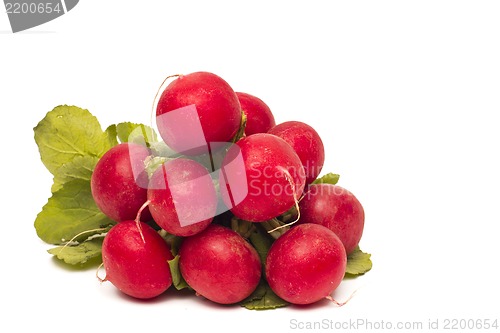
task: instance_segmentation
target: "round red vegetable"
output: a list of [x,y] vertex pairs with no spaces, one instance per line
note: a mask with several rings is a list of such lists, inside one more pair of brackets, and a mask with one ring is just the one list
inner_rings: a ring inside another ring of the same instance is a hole
[[241,301],[250,295],[255,289],[260,281],[262,266],[256,250],[236,232],[220,225],[212,224],[203,231],[193,236],[185,238],[179,250],[179,265],[181,273],[188,285],[194,289],[197,293],[214,302],[222,304],[232,304]]
[[109,281],[122,292],[135,298],[146,299],[155,297],[161,294],[171,286],[172,280],[168,263],[173,257],[169,247],[160,235],[151,227],[145,223],[140,222],[143,240],[136,221],[124,221],[113,226],[103,239],[102,252],[103,263],[106,273],[105,281]]
[[340,284],[345,273],[347,259],[344,247],[338,237],[329,229],[320,225],[312,224],[301,224],[290,229],[275,241],[269,250],[266,262],[266,278],[271,288],[279,297],[293,304],[311,304],[329,296]]
[[190,236],[195,234],[206,228],[212,221],[216,213],[217,203],[217,196],[215,188],[209,173],[205,167],[198,163],[192,160],[184,158],[178,158],[167,162],[158,168],[154,173],[150,180],[147,196],[150,201],[149,208],[155,222],[163,229],[172,234],[179,236]]
[[[91,189],[94,200],[99,209],[106,215],[113,220],[117,222],[135,219],[140,208],[147,200],[147,191],[148,177],[145,171],[144,161],[150,154],[149,149],[142,145],[130,143],[122,143],[113,147],[102,156],[96,165],[91,177]],[[147,221],[151,220],[151,216],[147,208],[141,212],[141,221]]]
[[245,135],[251,135],[257,133],[264,133],[268,132],[271,128],[275,126],[275,119],[268,105],[259,98],[253,95],[246,93],[240,92],[236,92],[242,109],[246,116],[247,116],[247,120],[245,130]]
[[218,142],[230,142],[236,134],[239,128],[241,120],[241,107],[237,95],[228,83],[220,77],[212,73],[206,72],[197,72],[180,76],[174,80],[166,87],[158,101],[156,112],[157,127],[162,138],[169,147],[178,152],[188,155],[196,155],[209,152],[219,147]]
[[324,145],[319,135],[314,128],[307,124],[297,121],[288,121],[277,125],[267,132],[281,138],[291,145],[299,157],[304,167],[306,176],[306,185],[312,183],[320,173],[323,167],[325,156]]
[[[291,146],[282,139],[274,135],[263,133],[258,133],[243,138],[230,148],[222,164],[220,179],[220,189],[222,198],[224,202],[238,218],[254,222],[262,222],[275,217],[285,212],[295,205],[296,201],[301,195],[305,185],[305,178],[303,166],[299,158]],[[234,162],[242,159],[241,164]]]
[[322,225],[333,231],[340,239],[344,245],[347,254],[350,254],[358,245],[363,233],[365,216],[363,207],[357,198],[349,191],[344,188],[337,185],[327,184],[313,184],[309,189],[300,202],[299,205],[301,215],[298,223],[312,223]]

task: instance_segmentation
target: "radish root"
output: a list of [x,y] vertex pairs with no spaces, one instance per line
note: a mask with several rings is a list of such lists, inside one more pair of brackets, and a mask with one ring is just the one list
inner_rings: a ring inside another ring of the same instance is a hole
[[89,233],[101,231],[105,231],[108,229],[106,228],[95,228],[97,229],[92,229],[83,231],[77,234],[71,239],[69,241],[65,242],[63,247],[61,248],[61,252],[62,251],[68,246],[75,241],[75,239],[87,233]]
[[281,221],[276,218],[270,220],[262,222],[259,224],[275,239],[277,239],[288,230],[290,229],[288,226]]
[[153,114],[155,114],[155,107],[157,103],[158,96],[163,92],[165,83],[170,79],[175,77],[177,78],[183,76],[182,74],[173,74],[175,75],[170,75],[165,78],[162,83],[159,87],[157,91],[153,100],[152,110],[150,118],[150,122],[151,128],[154,128],[153,125],[154,124],[153,119]]
[[348,303],[353,297],[357,290],[356,290],[343,302],[339,302],[336,300],[330,295],[326,296],[325,298],[337,305],[339,307],[341,307]]
[[107,278],[106,276],[103,278],[100,277],[99,274],[100,269],[103,267],[104,263],[101,263],[97,268],[96,272],[96,276],[98,280],[102,283],[108,280],[105,279]]
[[139,232],[141,236],[142,241],[145,243],[145,239],[143,234],[142,232],[142,228],[140,222],[140,218],[143,210],[149,205],[151,201],[149,200],[147,200],[140,208],[134,221],[135,221]]
[[[283,228],[289,227],[299,221],[300,217],[299,199],[297,197],[296,191],[295,184],[293,181],[292,177],[289,172],[285,168],[281,168],[283,172],[285,178],[288,182],[292,188],[295,207],[297,211],[297,215],[296,219],[290,222],[288,222],[282,225],[281,224],[272,229],[266,231],[271,235],[275,232]],[[272,236],[276,239],[277,237]]]

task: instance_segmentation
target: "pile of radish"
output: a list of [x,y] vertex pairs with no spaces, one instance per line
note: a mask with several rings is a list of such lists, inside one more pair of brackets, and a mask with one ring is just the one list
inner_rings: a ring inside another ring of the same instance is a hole
[[[91,238],[83,237],[84,231],[75,235],[71,241],[51,242],[60,245],[58,256],[67,249],[100,238],[97,246],[103,264],[97,269],[100,282],[108,281],[123,293],[135,298],[150,299],[165,293],[170,288],[191,290],[199,296],[218,304],[238,304],[257,309],[274,308],[291,304],[310,304],[330,298],[347,274],[364,274],[371,266],[356,273],[346,271],[349,262],[364,254],[358,249],[364,226],[364,209],[353,193],[335,184],[339,178],[331,173],[320,177],[325,159],[325,148],[318,132],[305,122],[289,121],[277,124],[269,106],[259,98],[247,93],[237,92],[221,77],[209,72],[196,72],[169,77],[169,83],[161,92],[155,105],[157,136],[153,129],[142,127],[98,155],[89,175],[91,198],[108,223],[99,222]],[[40,235],[43,221],[34,223]],[[260,307],[253,303],[263,301]]]

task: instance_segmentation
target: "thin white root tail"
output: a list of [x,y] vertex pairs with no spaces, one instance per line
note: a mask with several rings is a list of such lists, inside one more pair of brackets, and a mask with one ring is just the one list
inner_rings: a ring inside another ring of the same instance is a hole
[[103,278],[100,277],[99,274],[100,269],[103,267],[104,263],[102,263],[97,267],[96,274],[96,278],[102,283],[106,281],[106,276]]
[[286,169],[282,168],[285,178],[288,182],[292,188],[295,207],[297,211],[297,217],[296,219],[292,221],[267,231],[267,232],[271,234],[272,233],[283,228],[289,227],[299,221],[300,217],[299,199],[297,197],[295,184],[290,174]]
[[348,303],[353,297],[357,291],[356,289],[344,302],[339,302],[336,300],[330,295],[325,298],[327,299],[335,304],[339,307],[341,307]]
[[139,209],[135,219],[136,224],[139,232],[141,236],[142,241],[145,243],[145,239],[143,234],[141,225],[140,220],[142,212],[151,202],[150,200],[147,200]]
[[167,80],[174,77],[180,77],[183,75],[181,74],[172,74],[174,75],[170,75],[165,78],[162,83],[159,87],[157,91],[153,100],[153,102],[150,122],[151,128],[155,128],[153,126],[153,114],[155,114],[155,107],[157,103],[158,96],[162,93],[164,89],[163,88]]
[[62,247],[60,251],[62,251],[72,243],[76,240],[75,239],[87,233],[91,233],[101,231],[105,231],[108,229],[106,228],[97,228],[93,229],[87,230],[81,232],[77,234],[71,239],[69,241],[65,242],[63,247]]

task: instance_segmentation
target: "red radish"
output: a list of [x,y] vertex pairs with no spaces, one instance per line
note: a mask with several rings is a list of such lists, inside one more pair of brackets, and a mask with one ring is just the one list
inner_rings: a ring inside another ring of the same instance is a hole
[[218,147],[215,143],[220,142],[230,142],[236,134],[239,128],[241,120],[241,107],[236,94],[227,82],[217,75],[207,72],[195,72],[190,74],[180,76],[169,84],[162,93],[157,105],[156,114],[157,127],[162,138],[169,147],[178,152],[188,155],[196,155],[209,152]]
[[293,304],[311,304],[329,296],[340,285],[345,273],[347,258],[344,248],[339,238],[329,229],[320,225],[312,224],[301,224],[292,228],[286,232],[274,242],[269,251],[266,261],[266,278],[270,287],[279,297]]
[[232,304],[241,301],[250,295],[256,288],[260,280],[262,267],[258,254],[250,244],[236,232],[220,225],[213,224],[200,233],[184,239],[179,250],[180,257],[179,262],[180,271],[187,284],[200,295],[214,302],[222,304]]
[[245,135],[251,135],[257,133],[264,133],[268,132],[271,128],[275,126],[275,119],[268,105],[259,98],[253,95],[241,92],[236,92],[242,109],[246,116],[247,116],[247,120],[245,130]]
[[300,212],[301,214],[299,223],[312,223],[322,225],[333,231],[340,239],[344,245],[347,254],[350,254],[358,245],[363,233],[365,216],[363,207],[357,198],[349,191],[337,185],[327,184],[313,184],[299,203]]
[[200,164],[192,160],[184,158],[179,158],[166,162],[156,170],[150,180],[147,196],[149,201],[149,208],[155,222],[163,229],[172,234],[179,236],[190,236],[195,234],[206,228],[211,222],[216,213],[217,203],[217,196],[213,182],[207,169]]
[[114,226],[105,236],[102,247],[102,257],[106,275],[104,281],[109,281],[122,292],[135,298],[146,299],[155,297],[161,294],[171,286],[172,279],[168,263],[173,257],[169,247],[160,235],[151,227],[143,222],[139,222],[139,226],[135,221],[124,221]]
[[[304,169],[299,158],[291,146],[282,139],[276,136],[264,133],[258,133],[243,138],[230,148],[222,164],[220,179],[220,190],[223,201],[238,218],[254,222],[262,222],[278,216],[294,206],[301,195],[305,185]],[[236,163],[237,159],[242,159],[242,163]]]
[[[147,200],[147,191],[148,177],[145,171],[144,161],[150,154],[149,149],[142,145],[131,143],[122,143],[113,147],[104,154],[95,166],[91,179],[91,189],[94,200],[101,211],[110,218],[117,222],[135,219],[140,208]],[[141,221],[148,221],[152,219],[148,209],[142,210]]]
[[319,135],[314,128],[307,124],[297,121],[288,121],[277,125],[267,132],[283,139],[292,146],[299,157],[304,167],[306,175],[306,185],[312,183],[320,173],[323,167],[325,156],[324,145]]

